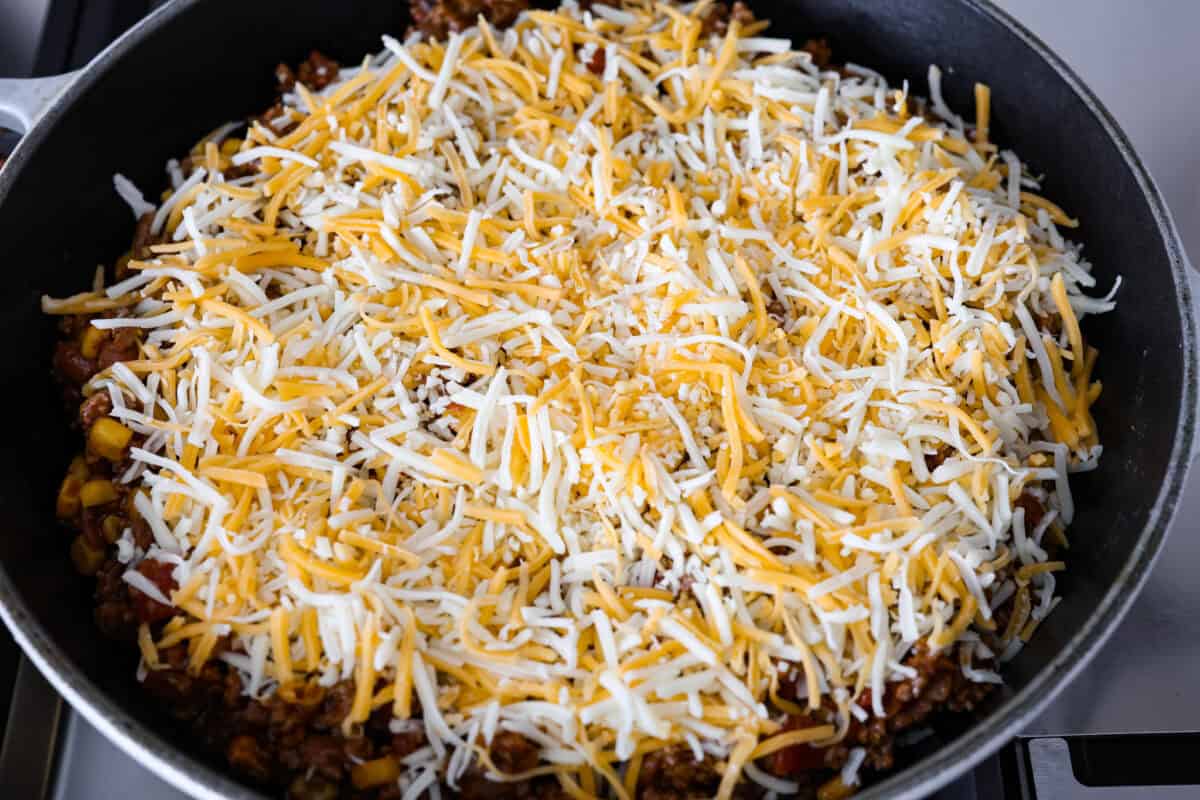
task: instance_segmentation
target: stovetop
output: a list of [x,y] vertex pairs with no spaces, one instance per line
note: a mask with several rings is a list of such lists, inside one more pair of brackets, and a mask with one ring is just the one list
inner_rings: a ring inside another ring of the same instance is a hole
[[[1168,543],[1137,603],[1103,650],[1059,698],[1006,749],[929,800],[1103,800],[1200,798],[1200,791],[1200,631],[1200,469],[1192,474]],[[1200,130],[1200,50],[1194,46],[1194,31],[1200,28],[1200,3],[1096,3],[1092,0],[997,0],[999,4],[1040,35],[1077,70],[1114,113],[1156,177],[1192,255],[1200,257],[1200,158],[1195,154],[1194,133]],[[147,800],[174,800],[185,797],[122,753],[58,698],[0,627],[0,721],[8,719],[0,761],[0,796],[81,800],[100,796]],[[44,75],[76,68],[162,0],[0,0],[0,76]],[[15,140],[0,131],[0,157]],[[1164,87],[1169,87],[1173,102],[1163,102]]]

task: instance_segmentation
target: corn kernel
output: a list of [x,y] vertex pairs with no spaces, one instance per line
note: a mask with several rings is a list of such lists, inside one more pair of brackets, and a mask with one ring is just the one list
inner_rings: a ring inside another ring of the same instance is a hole
[[109,515],[104,518],[102,522],[102,531],[106,540],[110,543],[115,543],[121,536],[125,528],[124,521],[121,517],[114,515]]
[[56,514],[61,519],[71,519],[80,511],[81,505],[80,492],[83,482],[75,476],[69,474],[63,481],[58,494],[56,504]]
[[365,789],[390,783],[396,781],[399,777],[400,772],[397,760],[389,755],[385,757],[357,764],[351,769],[351,778],[355,787],[359,789]]
[[96,358],[99,352],[99,348],[103,342],[105,335],[104,331],[94,327],[89,326],[84,332],[81,338],[80,345],[80,349],[83,356],[90,359]]
[[110,418],[101,418],[94,423],[88,433],[88,444],[92,451],[111,461],[118,461],[122,459],[132,436],[132,431],[120,423]]
[[80,491],[80,499],[84,507],[92,507],[106,504],[116,499],[118,495],[115,487],[111,481],[105,480],[91,480],[84,484]]
[[819,788],[817,795],[818,800],[844,800],[855,793],[854,787],[845,785],[839,776],[835,776],[834,778],[828,781]]
[[70,554],[77,571],[84,575],[94,575],[102,566],[104,559],[104,553],[89,543],[83,535],[75,537],[70,548]]
[[86,460],[82,454],[74,457],[71,462],[67,472],[69,476],[77,478],[81,483],[87,480],[89,476],[89,469]]

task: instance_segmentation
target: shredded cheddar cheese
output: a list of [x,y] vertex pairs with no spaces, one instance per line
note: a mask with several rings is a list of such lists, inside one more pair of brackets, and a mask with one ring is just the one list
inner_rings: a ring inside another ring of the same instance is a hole
[[[124,397],[113,415],[145,438],[127,475],[156,542],[143,556],[173,562],[184,623],[139,638],[145,669],[156,669],[161,647],[188,640],[196,661],[220,657],[240,671],[249,694],[355,680],[348,729],[385,704],[399,720],[421,716],[429,739],[402,786],[435,769],[452,782],[498,726],[530,735],[571,795],[632,795],[613,767],[667,743],[690,741],[728,759],[724,796],[754,760],[798,743],[837,741],[855,701],[869,688],[874,712],[914,644],[948,648],[990,620],[990,604],[1016,595],[1018,612],[1003,632],[1009,658],[1053,607],[1055,571],[1042,536],[1073,517],[1067,473],[1094,465],[1101,451],[1089,409],[1099,392],[1079,321],[1113,304],[1084,294],[1095,285],[1086,260],[1056,229],[1073,221],[1043,197],[1016,157],[988,141],[989,91],[979,86],[976,136],[942,103],[935,74],[929,109],[915,109],[869,70],[822,71],[787,41],[745,34],[734,21],[724,36],[703,37],[697,9],[634,1],[620,9],[529,11],[510,30],[470,29],[444,42],[394,40],[322,91],[285,95],[290,132],[255,124],[231,159],[218,147],[159,206],[154,226],[171,241],[108,289],[44,303],[49,313],[106,313],[95,327],[137,327],[146,334],[140,359],[102,371],[87,388]],[[780,733],[777,708],[818,708],[835,707],[838,724]],[[1050,511],[1037,525],[1015,501],[1028,490]],[[799,676],[797,701],[775,700],[781,672]],[[250,162],[258,172],[230,181],[221,170]],[[603,75],[588,69],[597,47],[608,54]]]

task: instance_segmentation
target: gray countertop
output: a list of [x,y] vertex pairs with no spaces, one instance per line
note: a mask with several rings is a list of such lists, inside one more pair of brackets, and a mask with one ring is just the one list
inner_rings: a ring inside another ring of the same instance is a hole
[[1194,263],[1200,263],[1200,147],[1196,147],[1200,123],[1200,3],[1193,0],[996,0],[997,4],[1027,26],[1070,64],[1109,108],[1147,164],[1171,208]]

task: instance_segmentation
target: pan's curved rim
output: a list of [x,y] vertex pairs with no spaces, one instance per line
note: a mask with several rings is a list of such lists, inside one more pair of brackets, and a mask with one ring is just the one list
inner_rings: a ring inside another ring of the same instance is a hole
[[[1185,482],[1196,435],[1197,381],[1196,327],[1186,257],[1172,218],[1154,180],[1113,117],[1073,70],[1033,33],[988,0],[956,0],[972,12],[986,18],[1020,40],[1049,65],[1080,99],[1114,144],[1145,196],[1168,254],[1178,312],[1183,323],[1184,370],[1179,424],[1166,468],[1166,478],[1129,561],[1087,621],[1025,687],[1001,703],[982,725],[975,725],[936,752],[857,795],[862,800],[889,798],[922,798],[950,782],[996,751],[1039,713],[1096,653],[1125,615],[1145,581],[1162,546]],[[72,707],[120,748],[167,782],[197,798],[261,798],[260,794],[186,753],[125,712],[69,660],[30,612],[0,564],[0,615],[25,653]],[[203,0],[172,0],[135,25],[94,58],[21,141],[0,174],[0,204],[6,200],[15,179],[45,136],[67,109],[94,84],[103,72],[143,39]]]
[[[265,800],[264,796],[174,745],[120,708],[66,656],[28,609],[4,567],[0,563],[0,616],[25,654],[48,681],[84,719],[127,754],[169,784],[193,797],[205,800]],[[57,97],[20,141],[0,172],[0,205],[6,201],[17,176],[56,123],[76,101],[93,86],[110,65],[166,24],[203,0],[172,0],[145,17],[100,52]]]
[[1166,478],[1128,561],[1085,623],[1025,687],[1004,700],[981,725],[975,725],[936,752],[856,796],[860,800],[888,798],[920,800],[972,768],[1016,735],[1022,727],[1035,719],[1090,660],[1116,629],[1142,588],[1162,548],[1184,486],[1194,450],[1197,419],[1197,323],[1194,313],[1190,267],[1172,216],[1154,180],[1114,117],[1069,65],[1032,32],[989,0],[958,0],[970,10],[988,18],[1025,43],[1075,93],[1113,143],[1147,201],[1168,254],[1178,310],[1182,322],[1184,367],[1179,422],[1166,468]]

